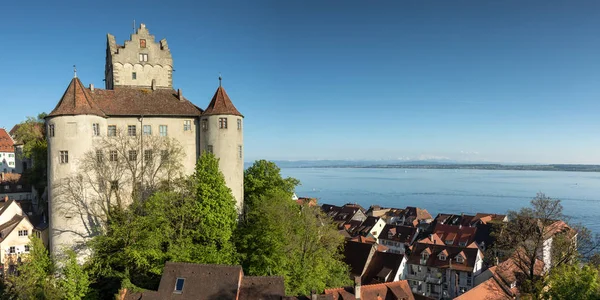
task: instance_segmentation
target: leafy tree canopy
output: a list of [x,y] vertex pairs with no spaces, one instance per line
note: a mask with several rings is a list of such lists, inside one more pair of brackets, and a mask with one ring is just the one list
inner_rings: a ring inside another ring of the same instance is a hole
[[273,194],[279,194],[283,193],[291,197],[295,188],[300,182],[296,179],[290,177],[284,178],[281,176],[280,169],[274,162],[263,160],[257,160],[252,166],[245,170],[244,175],[244,203],[247,209],[252,209],[253,207],[262,197]]

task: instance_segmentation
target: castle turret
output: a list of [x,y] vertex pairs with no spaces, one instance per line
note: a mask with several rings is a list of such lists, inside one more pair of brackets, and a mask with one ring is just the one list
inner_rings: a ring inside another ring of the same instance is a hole
[[90,150],[99,137],[99,132],[103,127],[106,131],[106,116],[93,100],[88,89],[84,87],[78,78],[74,76],[56,107],[46,118],[48,149],[48,185],[49,225],[50,229],[49,238],[52,253],[56,253],[64,246],[73,246],[93,235],[94,229],[84,225],[82,221],[89,217],[91,207],[86,206],[87,197],[83,188],[78,198],[66,192],[65,187],[76,184],[69,181],[74,174],[78,174],[81,167],[79,163],[86,152]]
[[110,34],[107,35],[107,47],[105,73],[106,85],[107,90],[121,87],[165,88],[172,88],[172,80],[173,60],[166,39],[155,42],[155,37],[149,33],[144,24],[140,24],[139,29],[122,45],[117,44],[114,36]]
[[201,120],[201,143],[204,151],[211,152],[219,159],[219,165],[221,170],[224,175],[226,182],[237,202],[237,207],[240,212],[243,206],[243,174],[244,170],[243,149],[243,116],[234,106],[224,89],[220,84],[209,105],[202,115]]

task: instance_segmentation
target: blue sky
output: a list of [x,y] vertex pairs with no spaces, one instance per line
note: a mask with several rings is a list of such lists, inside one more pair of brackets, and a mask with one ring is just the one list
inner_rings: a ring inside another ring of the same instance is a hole
[[0,53],[4,59],[0,80],[2,115],[0,126],[9,128],[29,116],[53,109],[72,77],[72,65],[77,64],[79,78],[87,85],[103,86],[106,33],[114,34],[119,44],[130,37],[133,21],[145,23],[156,39],[167,38],[174,60],[174,85],[198,106],[206,107],[218,84],[218,72],[223,74],[223,84],[236,106],[245,116],[245,154],[247,159],[410,159],[434,157],[476,161],[556,163],[600,163],[600,1],[375,1],[328,0],[324,1],[35,1],[6,1],[0,11]]

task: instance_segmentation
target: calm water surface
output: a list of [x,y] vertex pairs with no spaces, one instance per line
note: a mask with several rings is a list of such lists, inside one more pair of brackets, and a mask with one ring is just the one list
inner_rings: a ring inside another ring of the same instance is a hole
[[438,212],[453,213],[474,213],[479,212],[504,213],[508,210],[515,210],[527,205],[537,192],[543,192],[549,197],[561,199],[565,214],[571,217],[573,222],[583,224],[596,233],[600,233],[600,173],[570,172],[467,170],[407,169],[300,168],[282,168],[282,174],[299,179],[302,185],[297,188],[298,196],[318,198],[320,203],[325,203],[339,205],[350,202],[359,204],[366,208],[373,204],[388,207],[398,207],[415,206],[426,208],[434,217]]

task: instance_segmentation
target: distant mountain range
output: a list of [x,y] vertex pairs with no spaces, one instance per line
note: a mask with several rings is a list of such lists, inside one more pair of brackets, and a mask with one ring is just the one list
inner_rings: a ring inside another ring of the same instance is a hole
[[[276,160],[275,163],[281,168],[399,168],[422,169],[472,169],[495,170],[524,170],[547,171],[565,171],[588,172],[600,172],[600,165],[564,164],[530,164],[498,163],[486,162],[443,160],[340,160],[300,160],[296,161]],[[246,163],[247,168],[253,163]]]

